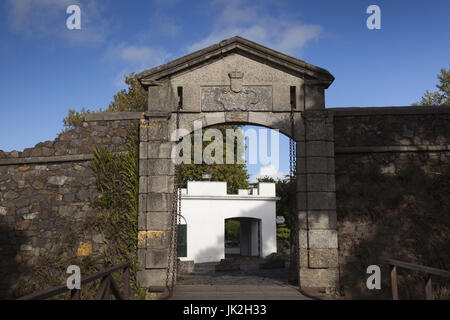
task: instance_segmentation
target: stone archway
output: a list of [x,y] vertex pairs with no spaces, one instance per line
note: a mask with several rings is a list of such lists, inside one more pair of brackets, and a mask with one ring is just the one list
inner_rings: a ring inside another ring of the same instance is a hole
[[[299,287],[337,287],[339,278],[338,263],[334,167],[334,133],[332,113],[325,109],[324,91],[335,78],[327,71],[239,37],[234,37],[163,65],[138,74],[138,78],[149,94],[149,107],[140,126],[140,152],[139,229],[138,250],[140,266],[137,279],[145,287],[160,287],[165,285],[168,260],[171,206],[175,171],[171,158],[171,151],[176,142],[170,140],[171,134],[176,128],[176,110],[181,106],[179,127],[192,132],[194,128],[194,121],[201,121],[204,127],[220,124],[253,124],[276,129],[294,139],[297,145],[296,208],[299,220]],[[294,112],[294,129],[292,132],[290,116]]]

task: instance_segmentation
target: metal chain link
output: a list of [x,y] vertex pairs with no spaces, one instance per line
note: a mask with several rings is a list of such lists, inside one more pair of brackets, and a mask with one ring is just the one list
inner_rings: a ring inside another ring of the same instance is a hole
[[178,244],[177,238],[178,230],[178,226],[180,225],[181,219],[180,220],[181,214],[181,190],[180,186],[181,178],[181,165],[177,165],[176,167],[177,183],[176,182],[177,188],[177,207],[179,207],[175,209],[175,214],[173,214],[177,217],[175,218],[174,239],[173,260],[172,281],[171,290],[173,290],[174,284],[175,286],[178,258],[177,260],[178,254],[177,250]]
[[290,152],[289,157],[290,155],[290,161],[289,165],[290,169],[290,178],[291,180],[295,180],[296,172],[296,144],[294,138],[295,131],[294,128],[294,113],[292,108],[291,111],[290,117],[291,123],[291,136],[289,143]]
[[[172,197],[172,208],[170,224],[171,227],[170,232],[169,250],[168,259],[168,263],[166,277],[166,287],[169,291],[170,296],[172,294],[175,282],[176,275],[177,253],[177,229],[180,222],[181,208],[181,190],[179,187],[181,179],[181,165],[177,164],[175,167],[175,171],[173,188]],[[176,129],[178,130],[180,121],[179,116],[179,112],[182,106],[178,106],[176,116]],[[172,275],[171,282],[169,287],[169,279],[171,273]]]
[[[294,107],[291,107],[290,119],[291,123],[291,137],[289,141],[289,157],[290,179],[290,183],[294,183],[296,179],[296,152],[295,131],[294,126],[295,122],[294,117]],[[293,229],[294,233],[293,238],[293,243],[291,244],[290,257],[290,273],[292,273],[294,266],[296,273],[295,277],[298,281],[299,274],[298,247],[298,234],[299,232],[298,219],[293,218],[294,224]],[[294,218],[296,211],[296,207],[294,207]],[[295,189],[295,185],[290,187]]]

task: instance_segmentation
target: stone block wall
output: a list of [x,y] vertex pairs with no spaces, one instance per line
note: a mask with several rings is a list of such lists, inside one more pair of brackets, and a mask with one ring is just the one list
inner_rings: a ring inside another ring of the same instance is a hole
[[[139,121],[140,114],[119,114],[114,117],[107,115],[90,115],[78,127],[61,133],[55,140],[38,143],[35,147],[26,149],[21,152],[16,151],[6,152],[0,151],[0,296],[11,296],[19,276],[25,274],[28,269],[35,264],[39,256],[52,248],[59,238],[78,228],[82,227],[86,217],[97,214],[88,204],[97,194],[96,181],[89,162],[93,157],[94,147],[103,146],[118,152],[126,150],[126,137],[130,128]],[[85,234],[83,239],[76,240],[90,244],[89,251],[98,252],[103,246],[103,236],[99,234]]]
[[[153,115],[149,118],[141,120],[140,129],[139,172],[140,177],[139,186],[138,243],[139,270],[137,274],[137,278],[140,284],[147,287],[158,288],[165,286],[169,267],[167,258],[170,252],[171,218],[175,172],[175,168],[171,158],[171,153],[174,142],[170,141],[168,115]],[[169,276],[169,286],[173,277]]]
[[334,147],[333,114],[328,111],[308,111],[303,114],[304,120],[304,138],[296,141],[297,152],[296,171],[297,169],[296,186],[297,206],[299,222],[299,280],[301,287],[320,287],[335,288],[339,286],[338,256],[337,251],[338,246],[336,226],[336,206],[334,176]]

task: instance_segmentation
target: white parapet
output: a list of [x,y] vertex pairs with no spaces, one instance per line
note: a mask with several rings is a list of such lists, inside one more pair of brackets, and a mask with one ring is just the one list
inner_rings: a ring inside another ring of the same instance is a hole
[[194,196],[227,196],[227,182],[199,181],[189,181],[187,184],[187,194]]
[[238,191],[238,195],[248,195],[250,194],[248,189],[239,189]]
[[275,196],[276,192],[275,191],[275,183],[264,183],[260,182],[258,185],[259,195],[262,196]]

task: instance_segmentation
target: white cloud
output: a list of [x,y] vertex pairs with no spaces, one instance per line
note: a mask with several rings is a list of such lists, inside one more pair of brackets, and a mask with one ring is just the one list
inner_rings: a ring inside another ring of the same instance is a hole
[[119,60],[127,65],[131,67],[138,68],[147,68],[165,63],[172,55],[162,48],[157,47],[142,45],[137,45],[125,43],[120,44],[115,46],[111,46],[106,53],[105,58],[109,60]]
[[204,38],[189,46],[188,50],[193,51],[198,50],[218,42],[224,39],[238,35],[248,39],[262,44],[279,51],[294,55],[299,55],[303,47],[310,41],[319,37],[323,31],[321,25],[309,25],[283,16],[275,16],[265,10],[263,5],[253,5],[240,1],[230,0],[228,1],[216,1],[215,4],[221,6],[222,9],[218,17],[214,19],[215,22],[212,27],[213,31]]
[[160,12],[157,13],[152,15],[150,21],[152,28],[156,28],[159,32],[160,35],[173,37],[178,35],[182,29],[181,25],[180,25],[171,17],[167,15]]
[[274,165],[267,165],[269,166],[264,166],[260,168],[259,172],[255,174],[250,177],[250,182],[253,183],[257,182],[257,178],[262,178],[268,176],[274,178],[275,180],[282,179],[286,178],[287,172],[281,172],[277,170]]
[[67,7],[72,4],[79,4],[78,1],[64,0],[44,0],[40,1],[28,0],[8,0],[6,4],[8,12],[8,19],[9,25],[12,29],[17,30],[43,31],[49,28],[48,22],[56,17],[59,13],[64,14]]
[[139,45],[124,43],[122,43],[117,45],[108,47],[103,58],[103,62],[110,63],[111,67],[118,70],[115,75],[113,81],[114,86],[121,89],[125,87],[124,76],[134,72],[136,73],[155,66],[166,63],[171,56],[172,55],[162,48],[143,45]]
[[[8,27],[13,31],[27,36],[38,37],[56,37],[79,43],[83,42],[92,43],[100,42],[104,40],[108,32],[108,28],[107,15],[103,14],[103,6],[99,5],[99,1],[65,0],[8,0],[5,4],[7,12],[7,17]],[[66,27],[66,20],[69,16],[66,12],[67,7],[71,5],[78,5],[81,9],[81,30],[68,30]]]
[[124,61],[135,64],[141,64],[146,63],[155,64],[159,64],[163,62],[165,56],[164,52],[154,48],[143,46],[129,45],[131,46],[124,46],[119,49],[119,57]]

